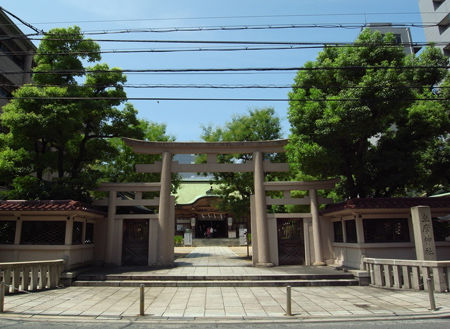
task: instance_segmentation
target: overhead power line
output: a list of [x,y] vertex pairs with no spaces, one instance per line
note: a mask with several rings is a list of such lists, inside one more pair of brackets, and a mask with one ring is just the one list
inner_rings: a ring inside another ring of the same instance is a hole
[[[123,101],[201,101],[234,101],[269,102],[287,102],[285,101],[294,102],[336,102],[359,101],[362,99],[358,98],[327,98],[305,99],[272,98],[216,98],[174,97],[75,97],[71,96],[63,97],[34,97],[0,97],[0,99],[10,100],[11,99],[34,100],[59,100],[82,101],[108,100]],[[408,101],[450,101],[448,98],[410,98],[401,100]],[[379,98],[375,99],[363,99],[366,101],[378,101],[397,100],[393,98]]]
[[[246,18],[244,19],[253,18],[272,18],[295,17],[323,17],[330,16],[328,17],[355,16],[360,16],[367,17],[367,15],[383,15],[381,16],[390,15],[420,15],[420,12],[376,12],[354,13],[323,13],[318,14],[289,14],[267,15],[247,15],[225,16],[211,16],[189,17],[178,17],[156,18],[144,18],[122,19],[98,20],[90,20],[68,21],[59,21],[35,22],[32,24],[59,24],[68,23],[72,24],[77,23],[91,23],[114,22],[131,22],[154,21],[186,20],[215,19],[237,19]],[[436,14],[436,12],[425,12],[428,14]]]
[[[330,22],[332,23],[297,24],[299,23],[281,24],[264,24],[242,25],[203,26],[177,27],[153,27],[143,28],[121,29],[109,29],[86,31],[83,32],[84,35],[97,35],[118,34],[141,33],[161,33],[184,32],[197,32],[220,31],[260,30],[295,29],[362,29],[370,26],[370,23],[340,23]],[[396,23],[377,24],[377,27],[386,27],[403,28],[407,27],[414,28],[429,28],[438,26],[433,22],[402,22]],[[48,33],[45,35],[52,35]]]
[[[196,32],[219,31],[261,30],[294,29],[362,29],[370,26],[370,23],[332,23],[299,24],[295,23],[287,24],[270,24],[248,25],[209,26],[173,27],[153,27],[145,28],[123,29],[111,29],[84,31],[83,34],[88,35],[124,34],[133,33],[160,33],[183,32]],[[407,27],[416,28],[427,28],[436,27],[438,24],[431,22],[404,22],[400,23],[393,23],[377,24],[377,27],[384,27],[403,28]]]
[[[291,85],[278,85],[270,84],[266,85],[262,84],[235,84],[231,85],[225,84],[122,84],[122,88],[141,89],[305,89],[302,87],[298,87]],[[411,85],[389,85],[388,88],[416,89],[420,88],[437,89],[449,89],[450,86]],[[349,86],[333,85],[327,84],[327,88],[322,88],[319,86],[313,86],[310,88],[327,89],[333,89],[337,88],[344,89],[367,89],[375,87],[361,86]],[[40,88],[51,87],[69,87],[69,84],[32,84],[31,86]],[[7,87],[18,88],[22,85],[0,83],[0,87]],[[79,87],[103,88],[106,85],[99,84],[97,85],[79,85]]]
[[422,65],[418,66],[343,66],[335,67],[331,66],[323,67],[264,67],[242,68],[192,68],[170,69],[122,69],[100,70],[94,70],[90,69],[84,70],[65,70],[43,71],[0,71],[3,74],[22,74],[26,73],[39,74],[66,75],[72,75],[90,73],[115,73],[119,72],[126,73],[200,73],[205,72],[209,73],[234,72],[259,72],[282,71],[323,71],[346,70],[378,70],[382,69],[405,70],[428,69],[449,69],[450,66],[446,65],[439,65],[427,66]]
[[[222,52],[245,51],[263,51],[286,50],[318,49],[324,48],[321,46],[280,46],[274,47],[270,46],[264,47],[246,46],[248,47],[233,47],[228,48],[210,47],[168,48],[140,49],[115,49],[98,51],[72,52],[39,53],[40,56],[50,56],[79,55],[102,54],[119,54],[142,53],[167,53],[190,52]],[[5,56],[34,54],[29,52],[18,52],[0,53],[0,57]]]
[[[286,50],[321,49],[327,47],[335,47],[339,48],[354,47],[366,47],[368,44],[336,43],[318,43],[305,43],[305,45],[293,45],[295,44],[284,46],[265,46],[261,47],[257,46],[231,47],[227,48],[219,47],[197,47],[175,48],[163,48],[141,49],[110,49],[98,51],[76,51],[39,53],[40,56],[53,56],[76,55],[105,54],[118,54],[141,53],[164,53],[187,52],[221,52],[244,51],[263,51]],[[429,43],[425,42],[416,42],[414,43],[383,44],[378,47],[383,48],[389,48],[402,46],[421,47],[433,45],[435,46],[446,45],[446,42]],[[4,52],[0,53],[0,57],[15,55],[25,55],[34,54],[27,51],[20,51],[16,52]]]
[[41,29],[39,29],[32,25],[26,22],[14,14],[10,12],[4,8],[0,6],[0,10],[1,10],[8,14],[20,22],[24,25],[35,31],[38,34],[44,34],[44,31]]
[[[120,34],[143,33],[159,33],[182,32],[195,32],[218,31],[260,30],[293,29],[311,29],[315,28],[322,29],[362,29],[370,26],[370,23],[331,23],[309,24],[300,24],[293,23],[289,24],[270,24],[248,25],[211,26],[171,27],[154,27],[144,28],[122,29],[107,29],[87,31],[83,31],[83,35],[105,35]],[[431,22],[402,22],[400,23],[377,23],[377,27],[384,27],[403,28],[407,27],[414,28],[430,28],[438,26],[438,24]],[[44,35],[49,36],[53,35],[61,37],[61,34],[56,35],[49,32],[42,32],[38,35]],[[9,37],[23,38],[23,35],[10,35]],[[30,34],[26,37],[34,36],[37,34]],[[70,34],[65,34],[66,38],[72,35]],[[1,25],[11,25],[9,24],[0,24]]]
[[[244,40],[184,40],[162,39],[90,39],[91,41],[98,42],[137,43],[144,43],[167,44],[216,44],[220,45],[224,44],[231,45],[330,45],[353,46],[357,46],[361,47],[374,45],[379,46],[395,46],[420,44],[418,42],[414,43],[409,42],[395,43],[397,42],[387,43],[388,42],[381,43],[349,42],[316,42],[294,41],[266,41]],[[46,38],[44,39],[48,41],[58,41],[69,42],[75,40],[73,39],[64,37]],[[32,38],[29,40],[44,40],[41,38]]]

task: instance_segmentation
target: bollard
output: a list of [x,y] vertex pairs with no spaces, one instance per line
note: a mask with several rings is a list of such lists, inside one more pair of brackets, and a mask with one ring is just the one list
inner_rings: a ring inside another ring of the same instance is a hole
[[5,298],[6,284],[4,282],[0,282],[0,313],[3,313],[4,311],[4,302]]
[[140,284],[140,315],[143,316],[144,314],[144,284]]
[[436,308],[435,300],[434,295],[434,283],[432,278],[430,277],[427,278],[428,296],[429,294],[430,310],[435,312]]
[[286,315],[291,316],[292,316],[291,307],[291,286],[287,286],[286,289]]

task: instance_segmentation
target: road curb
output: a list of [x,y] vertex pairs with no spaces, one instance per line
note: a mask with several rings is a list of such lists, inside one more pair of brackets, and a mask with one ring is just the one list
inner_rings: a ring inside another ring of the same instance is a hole
[[252,323],[288,323],[299,322],[308,323],[349,322],[381,321],[404,320],[418,320],[429,319],[450,318],[450,311],[436,311],[438,312],[414,314],[400,314],[388,315],[384,314],[365,316],[304,316],[298,315],[282,317],[254,317],[248,316],[226,317],[176,317],[142,316],[97,316],[49,315],[18,313],[6,313],[0,314],[0,319],[9,320],[15,320],[19,319],[34,321],[65,322],[69,321],[78,322],[118,322],[161,323],[237,323],[241,322]]

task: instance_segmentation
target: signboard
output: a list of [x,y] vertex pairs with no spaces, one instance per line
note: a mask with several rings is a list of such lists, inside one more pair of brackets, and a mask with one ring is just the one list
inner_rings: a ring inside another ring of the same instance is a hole
[[241,237],[239,237],[240,244],[241,246],[243,245],[247,245],[247,237],[245,236]]
[[184,235],[184,246],[192,246],[192,232],[185,232]]
[[241,229],[240,227],[239,232],[239,237],[240,245],[248,245],[247,236],[247,229]]
[[430,207],[425,206],[419,206],[411,208],[412,221],[413,225],[416,254],[417,260],[436,260],[436,250],[433,230]]

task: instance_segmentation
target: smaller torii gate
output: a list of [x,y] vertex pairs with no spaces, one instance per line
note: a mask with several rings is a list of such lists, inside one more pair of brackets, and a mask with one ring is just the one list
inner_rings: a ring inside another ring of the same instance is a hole
[[[274,264],[278,265],[277,219],[286,218],[294,218],[298,220],[304,220],[304,231],[305,265],[325,265],[323,259],[319,212],[319,205],[331,203],[332,199],[317,197],[317,190],[325,190],[332,189],[338,180],[332,179],[333,180],[313,181],[277,181],[264,183],[264,191],[279,191],[283,192],[283,198],[278,198],[266,197],[266,205],[310,205],[310,212],[302,213],[271,213],[266,215],[266,219],[268,230],[268,235],[267,240],[262,239],[257,226],[260,223],[254,218],[256,214],[254,210],[255,202],[255,198],[251,196],[251,213],[252,233],[255,229],[257,233],[254,238],[252,237],[253,262],[256,266],[263,259],[268,259],[268,265]],[[291,191],[308,191],[308,195],[303,197],[292,197]],[[312,223],[312,231],[313,253],[310,249],[310,244],[309,227]]]
[[[303,204],[310,201],[314,236],[315,265],[323,264],[320,248],[318,201],[316,194],[316,189],[323,188],[331,188],[330,182],[303,183],[299,185],[294,182],[265,182],[264,177],[266,172],[288,172],[289,166],[285,163],[273,163],[268,160],[264,160],[264,153],[283,153],[288,140],[223,142],[153,142],[124,138],[124,142],[137,153],[148,154],[161,154],[161,160],[152,164],[142,164],[136,165],[136,171],[142,173],[161,173],[160,183],[127,183],[123,184],[109,183],[102,184],[99,189],[109,192],[108,200],[99,200],[95,204],[108,206],[108,217],[107,226],[105,262],[110,264],[121,265],[122,232],[123,220],[131,218],[145,218],[150,220],[149,229],[148,265],[169,266],[173,264],[174,249],[173,244],[174,227],[175,223],[174,214],[174,197],[170,195],[171,187],[171,174],[182,172],[254,172],[254,192],[251,209],[252,227],[254,248],[257,247],[253,263],[257,266],[272,266],[267,210],[267,205],[284,203]],[[137,214],[117,215],[117,207],[130,205],[139,206],[158,206],[158,214]],[[200,164],[181,164],[171,159],[174,154],[207,154],[207,162]],[[238,154],[240,153],[252,154],[252,160],[241,163],[217,163],[217,156],[221,154]],[[298,199],[286,197],[290,190],[306,188],[311,192],[309,198]],[[266,197],[266,190],[286,191],[284,199],[271,199]],[[117,200],[118,191],[135,192],[134,200]],[[142,199],[142,193],[146,191],[159,192],[159,198],[149,199]]]

